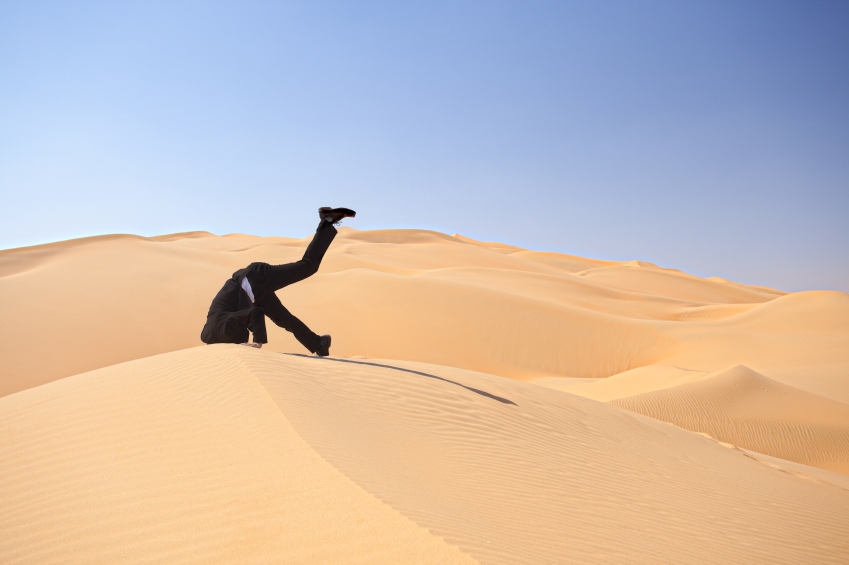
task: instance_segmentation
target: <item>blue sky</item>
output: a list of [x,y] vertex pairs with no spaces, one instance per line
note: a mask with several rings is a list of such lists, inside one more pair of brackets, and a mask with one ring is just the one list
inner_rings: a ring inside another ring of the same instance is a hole
[[350,206],[360,214],[347,224],[358,229],[424,228],[527,247],[608,259],[642,259],[702,276],[717,276],[789,290],[849,288],[849,3],[841,1],[489,1],[262,2],[168,1],[49,2],[1,0],[0,13],[0,249],[105,233],[157,234],[196,230],[304,237],[313,229],[318,205]]

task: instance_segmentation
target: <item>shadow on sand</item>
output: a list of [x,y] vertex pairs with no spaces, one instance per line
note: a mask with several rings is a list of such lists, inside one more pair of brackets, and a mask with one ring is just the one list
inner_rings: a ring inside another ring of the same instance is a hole
[[456,385],[470,391],[505,404],[516,405],[516,403],[512,401],[475,388],[464,385],[439,376],[423,372],[405,368],[372,362],[326,357],[317,357],[310,355],[295,353],[285,353],[289,355],[324,361],[329,361],[371,366],[390,369],[435,379]]

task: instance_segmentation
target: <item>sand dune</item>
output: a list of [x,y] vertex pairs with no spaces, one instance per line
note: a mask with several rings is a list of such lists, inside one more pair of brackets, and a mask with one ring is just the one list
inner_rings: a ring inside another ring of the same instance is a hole
[[[334,332],[334,353],[432,362],[527,380],[544,377],[603,378],[642,366],[667,365],[702,371],[717,371],[740,363],[793,387],[848,402],[849,298],[844,293],[828,292],[790,295],[692,276],[640,262],[638,266],[529,251],[430,232],[400,229],[365,233],[343,228],[316,277],[280,292],[283,302],[318,331]],[[12,298],[0,306],[3,319],[16,321],[0,325],[2,395],[91,369],[195,345],[211,297],[229,273],[254,260],[283,263],[299,258],[307,241],[234,235],[219,237],[197,232],[149,239],[132,236],[108,236],[0,252],[0,291]],[[272,328],[272,347],[280,351],[298,351],[300,347],[287,332]],[[37,355],[46,345],[51,355]],[[645,288],[652,280],[658,284],[654,290]]]
[[611,400],[612,404],[662,420],[694,431],[706,433],[720,440],[745,448],[789,460],[843,473],[849,474],[849,428],[849,405],[802,391],[767,378],[743,366],[738,366],[727,370],[711,373],[662,389]]
[[139,562],[180,563],[239,562],[394,563],[474,563],[473,559],[398,513],[350,481],[325,462],[297,434],[244,363],[244,347],[232,350],[205,347],[139,360],[74,377],[0,399],[0,457],[4,471],[0,480],[0,563]]
[[773,379],[806,391],[849,403],[849,341],[849,294],[836,292],[803,292],[780,297],[747,310],[739,315],[710,322],[679,324],[674,331],[675,344],[669,348],[657,359],[656,363],[703,371],[715,371],[742,364]]
[[232,272],[254,261],[284,263],[299,259],[309,240],[195,232],[148,238],[129,235],[102,236],[0,252],[0,530],[0,562],[412,562],[547,563],[580,562],[847,562],[846,528],[849,515],[849,295],[838,292],[787,293],[713,277],[704,279],[641,261],[613,262],[533,250],[420,230],[341,231],[315,277],[278,292],[283,302],[317,332],[333,334],[333,360],[311,359],[289,333],[270,325],[270,344],[260,351],[234,346],[196,347],[211,298]]
[[573,379],[555,378],[541,379],[537,382],[551,388],[605,402],[653,417],[743,448],[849,475],[849,404],[822,397],[776,381],[741,365],[717,372],[702,372],[661,365],[652,365],[631,370],[603,379]]
[[676,367],[660,365],[651,365],[633,369],[605,378],[582,379],[560,378],[545,378],[534,381],[548,387],[605,402],[636,395],[660,390],[672,387],[705,377],[705,372],[683,369]]
[[617,288],[623,290],[704,303],[759,303],[782,294],[775,291],[769,293],[759,292],[753,289],[723,283],[715,280],[703,279],[672,269],[662,269],[651,263],[634,261],[619,265],[600,267],[579,272],[578,275],[611,288]]
[[425,364],[365,359],[318,359],[226,346],[204,346],[130,362],[65,379],[0,399],[0,457],[4,471],[0,480],[0,562],[101,562],[566,563],[570,562],[843,563],[849,556],[849,486],[842,475],[789,472],[693,433],[608,405],[513,380]]

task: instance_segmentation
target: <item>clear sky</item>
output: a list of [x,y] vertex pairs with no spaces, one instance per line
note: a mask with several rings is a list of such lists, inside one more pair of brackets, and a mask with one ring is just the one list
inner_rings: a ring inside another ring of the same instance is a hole
[[347,224],[358,229],[422,228],[603,259],[641,259],[703,276],[717,276],[790,290],[849,288],[849,2],[841,0],[437,1],[72,1],[0,0],[0,249],[105,233],[159,234],[195,230],[304,237],[315,227],[317,206],[348,206],[360,214]]

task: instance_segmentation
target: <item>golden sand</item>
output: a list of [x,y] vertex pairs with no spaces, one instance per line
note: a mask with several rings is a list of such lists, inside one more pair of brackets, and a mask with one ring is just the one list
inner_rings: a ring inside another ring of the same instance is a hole
[[269,343],[262,351],[231,345],[202,346],[198,338],[210,300],[229,274],[253,261],[288,262],[299,258],[308,240],[197,233],[147,238],[119,234],[0,252],[0,563],[174,562],[413,563],[844,563],[849,561],[849,309],[849,294],[834,292],[791,293],[694,276],[639,261],[621,263],[539,252],[414,229],[361,232],[343,228],[316,276],[277,293],[285,305],[318,332],[333,334],[332,358],[309,357],[291,335],[270,324]]

